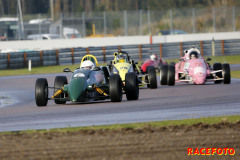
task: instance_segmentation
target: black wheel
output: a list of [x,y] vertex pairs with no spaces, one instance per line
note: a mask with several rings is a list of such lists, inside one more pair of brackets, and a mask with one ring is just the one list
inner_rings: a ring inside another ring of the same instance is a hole
[[[66,84],[67,84],[67,77],[65,76],[56,76],[54,83],[54,89],[55,87],[54,92],[55,93],[56,92]],[[58,100],[56,99],[54,100],[56,104],[65,104],[66,102],[67,101]],[[57,97],[55,98],[64,98],[64,93],[62,93]]]
[[122,100],[122,82],[120,76],[118,74],[114,74],[110,76],[109,79],[109,90],[110,98],[112,102],[121,102]]
[[157,84],[156,71],[155,67],[151,66],[150,65],[147,69],[148,77],[149,84],[149,88],[153,89],[156,88],[157,88]]
[[230,68],[229,64],[225,63],[227,64],[224,64],[222,65],[223,69],[222,76],[223,74],[223,83],[226,84],[230,84],[231,83],[231,79]]
[[137,100],[139,96],[139,88],[138,79],[136,73],[132,72],[128,73],[127,73],[125,77],[125,89],[127,100]]
[[36,105],[40,107],[45,106],[47,105],[48,101],[48,84],[47,79],[43,78],[39,78],[36,80],[35,87],[35,97]]
[[[222,70],[222,64],[220,63],[214,63],[213,65],[213,69],[214,71],[221,70]],[[223,76],[222,77],[222,72],[218,72],[217,74],[216,72],[216,75],[218,78],[222,78]],[[213,82],[216,84],[221,84],[222,82],[222,80],[217,80]]]
[[102,67],[102,71],[103,71],[106,82],[107,83],[109,83],[109,75],[110,77],[108,70],[106,66],[104,66]]
[[168,83],[168,65],[162,65],[160,71],[160,84],[163,85],[167,85]]
[[169,65],[168,68],[168,85],[170,86],[174,86],[175,84],[175,65]]

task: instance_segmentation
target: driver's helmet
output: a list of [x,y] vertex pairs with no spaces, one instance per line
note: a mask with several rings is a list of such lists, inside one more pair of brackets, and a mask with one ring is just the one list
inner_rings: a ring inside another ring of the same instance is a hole
[[189,55],[189,58],[192,59],[197,59],[198,57],[198,53],[196,51],[192,51]]
[[126,61],[126,57],[122,54],[118,54],[120,55],[117,55],[116,60],[117,58],[117,61],[121,63],[121,62],[125,62]]
[[89,60],[86,60],[81,63],[81,67],[79,68],[84,69],[88,69],[92,70],[96,67],[95,66],[93,62]]
[[151,60],[156,61],[158,59],[156,54],[152,54],[150,57]]

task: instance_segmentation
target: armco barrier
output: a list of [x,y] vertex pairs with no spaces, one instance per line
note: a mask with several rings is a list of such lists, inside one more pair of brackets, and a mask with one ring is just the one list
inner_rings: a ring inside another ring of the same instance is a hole
[[[91,54],[97,57],[99,62],[108,62],[113,59],[113,53],[119,50],[127,51],[133,60],[138,61],[144,60],[149,57],[150,53],[154,53],[161,57],[166,59],[173,58],[178,58],[183,56],[183,51],[194,45],[200,50],[203,56],[211,56],[214,52],[215,56],[226,55],[235,55],[239,54],[240,48],[240,39],[235,40],[228,40],[206,41],[185,42],[175,43],[152,44],[134,45],[112,46],[97,47],[81,48],[70,48],[55,50],[32,51],[28,52],[22,52],[0,53],[0,69],[5,69],[26,68],[28,65],[28,61],[31,60],[33,67],[38,66],[60,65],[71,64],[79,64],[83,56],[87,54]],[[214,50],[213,49],[214,45]]]

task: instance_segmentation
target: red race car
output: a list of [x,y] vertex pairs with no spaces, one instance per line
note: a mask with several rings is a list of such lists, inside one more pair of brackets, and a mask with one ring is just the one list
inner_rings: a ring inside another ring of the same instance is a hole
[[149,66],[154,66],[159,72],[160,70],[160,68],[162,64],[167,64],[165,61],[164,63],[162,58],[157,59],[159,58],[157,56],[156,54],[152,54],[150,57],[150,59],[145,60],[141,66],[141,69],[143,73],[146,73],[148,65]]

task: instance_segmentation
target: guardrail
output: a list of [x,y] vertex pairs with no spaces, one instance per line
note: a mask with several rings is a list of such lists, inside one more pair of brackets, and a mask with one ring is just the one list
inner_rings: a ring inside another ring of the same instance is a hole
[[79,64],[83,55],[90,54],[95,55],[99,62],[108,62],[113,59],[113,53],[121,49],[128,52],[132,59],[136,61],[144,60],[149,57],[150,53],[154,53],[166,59],[174,58],[178,58],[183,56],[183,51],[191,47],[191,45],[195,45],[201,52],[202,56],[211,56],[214,54],[215,56],[226,55],[235,55],[239,54],[240,48],[240,39],[235,40],[228,40],[206,41],[202,41],[173,43],[153,44],[134,45],[112,46],[96,47],[80,48],[70,48],[55,50],[29,51],[31,52],[22,52],[0,53],[0,69],[6,69],[27,68],[29,59],[31,62],[33,67],[38,66],[60,65],[71,64]]

